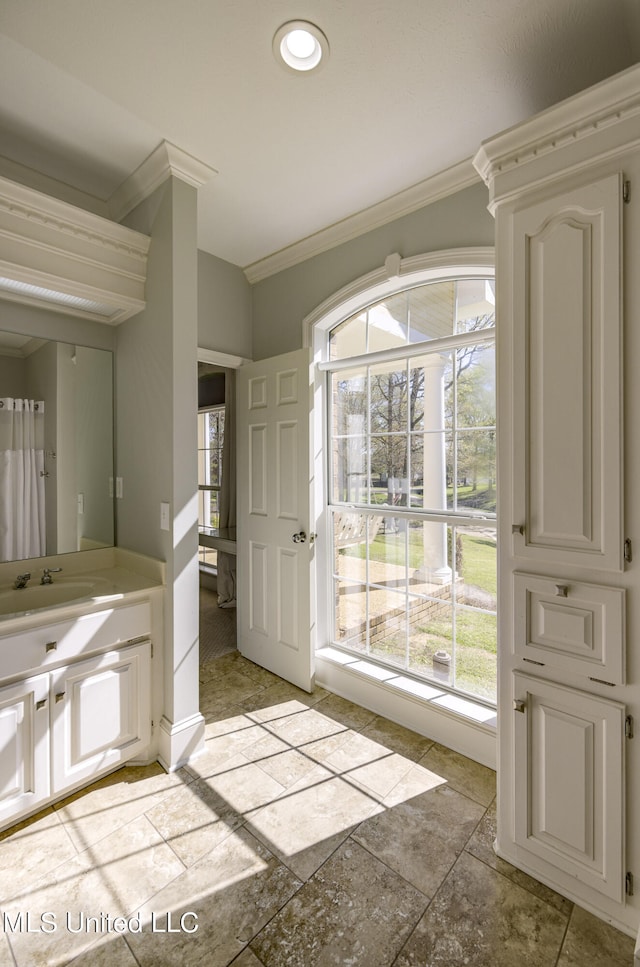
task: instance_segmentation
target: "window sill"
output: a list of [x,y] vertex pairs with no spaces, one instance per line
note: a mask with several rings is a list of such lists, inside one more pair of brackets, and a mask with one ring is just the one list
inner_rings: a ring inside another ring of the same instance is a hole
[[492,768],[496,769],[496,742],[497,712],[472,700],[455,695],[426,682],[421,682],[330,645],[315,652],[317,684],[341,696],[388,718]]

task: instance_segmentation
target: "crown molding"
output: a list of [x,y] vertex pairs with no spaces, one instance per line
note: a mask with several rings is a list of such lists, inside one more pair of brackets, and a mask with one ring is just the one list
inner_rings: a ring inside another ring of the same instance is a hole
[[364,210],[354,214],[322,230],[247,266],[243,270],[248,281],[253,284],[277,273],[420,209],[441,199],[480,182],[479,176],[468,159],[437,174]]
[[166,140],[161,142],[158,146],[119,187],[112,195],[107,203],[111,217],[116,221],[120,221],[170,177],[174,176],[192,186],[198,188],[205,184],[218,173],[216,169],[201,161]]
[[[144,308],[147,259],[150,240],[147,236],[60,200],[0,177],[0,276],[12,283],[39,288],[44,291],[20,291],[0,286],[0,298],[32,305],[41,305],[71,314],[113,324],[122,321]],[[93,304],[71,307],[64,299],[69,296]]]
[[613,157],[640,143],[640,65],[636,65],[483,142],[473,160],[473,164],[490,191],[490,210],[525,187],[536,187],[552,177],[575,172],[595,160]]

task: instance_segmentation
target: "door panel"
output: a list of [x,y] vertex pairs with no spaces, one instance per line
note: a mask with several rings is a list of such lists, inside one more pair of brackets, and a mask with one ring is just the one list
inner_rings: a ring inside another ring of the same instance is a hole
[[308,691],[313,688],[312,639],[314,622],[312,614],[313,546],[309,537],[311,525],[311,456],[310,425],[313,400],[309,349],[243,366],[237,373],[238,413],[237,448],[238,504],[238,587],[238,648],[244,656]]
[[514,552],[521,558],[621,571],[623,550],[622,509],[621,279],[619,270],[621,250],[621,176],[613,175],[557,198],[537,203],[516,213],[514,220],[514,290],[522,299],[514,308]]
[[524,702],[524,711],[515,713],[515,753],[514,774],[516,794],[515,841],[520,846],[592,888],[616,901],[623,900],[624,813],[623,778],[624,705],[515,672],[515,699]]
[[43,674],[0,689],[0,786],[0,824],[33,808],[49,796],[49,744],[48,739],[49,717],[49,675]]

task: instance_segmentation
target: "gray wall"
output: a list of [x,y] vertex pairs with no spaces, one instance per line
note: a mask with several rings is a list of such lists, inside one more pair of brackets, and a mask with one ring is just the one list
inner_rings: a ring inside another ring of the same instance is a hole
[[252,301],[251,288],[243,272],[239,267],[207,253],[198,251],[198,347],[252,359]]
[[25,398],[26,391],[25,386],[25,363],[24,359],[18,357],[6,356],[0,354],[0,397]]
[[303,262],[255,284],[253,288],[253,359],[266,358],[299,348],[302,344],[302,320],[325,299],[347,284],[383,265],[388,255],[397,251],[403,258],[442,249],[471,246],[492,246],[494,242],[494,221],[487,210],[488,196],[485,185],[477,184]]

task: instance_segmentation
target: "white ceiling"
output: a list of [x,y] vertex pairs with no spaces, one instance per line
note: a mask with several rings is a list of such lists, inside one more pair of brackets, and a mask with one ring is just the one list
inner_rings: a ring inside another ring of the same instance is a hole
[[[199,192],[199,248],[244,267],[470,158],[484,139],[640,60],[640,2],[633,0],[197,0],[0,0],[0,172],[39,188],[35,171],[105,201],[164,139],[219,171]],[[283,21],[305,18],[319,25],[330,42],[330,58],[321,71],[295,76],[274,63],[271,38]]]

